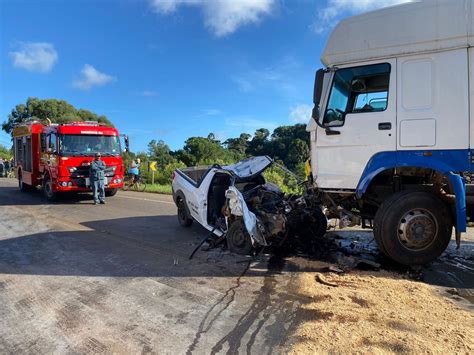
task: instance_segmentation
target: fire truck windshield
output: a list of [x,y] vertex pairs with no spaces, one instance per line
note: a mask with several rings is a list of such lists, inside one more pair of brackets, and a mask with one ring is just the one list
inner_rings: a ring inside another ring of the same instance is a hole
[[61,156],[92,156],[96,153],[100,153],[104,156],[118,156],[121,154],[121,150],[119,138],[116,136],[88,135],[82,135],[64,134],[59,136],[59,152]]

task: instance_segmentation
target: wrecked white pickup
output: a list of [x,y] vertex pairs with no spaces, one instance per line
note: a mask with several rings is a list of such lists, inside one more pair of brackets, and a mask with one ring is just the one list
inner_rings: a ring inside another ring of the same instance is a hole
[[195,167],[175,170],[172,187],[173,197],[178,209],[178,220],[181,225],[186,227],[191,225],[194,220],[217,236],[225,236],[230,251],[246,255],[261,246],[282,244],[286,240],[296,234],[304,235],[310,238],[322,236],[326,232],[327,221],[318,203],[312,199],[310,195],[295,195],[285,196],[278,186],[266,182],[262,172],[273,164],[273,160],[267,156],[259,156],[245,159],[235,164],[227,166]]

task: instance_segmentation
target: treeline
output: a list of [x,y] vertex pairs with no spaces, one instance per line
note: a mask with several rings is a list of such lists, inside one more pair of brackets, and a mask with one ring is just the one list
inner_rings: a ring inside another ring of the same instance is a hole
[[42,99],[31,97],[24,104],[22,103],[15,106],[10,113],[6,121],[2,125],[2,129],[10,135],[15,125],[21,123],[34,119],[34,120],[45,121],[48,119],[57,124],[81,121],[95,121],[112,127],[112,123],[103,115],[98,115],[86,109],[77,109],[65,100],[51,99]]
[[[152,140],[148,145],[148,151],[136,154],[130,153],[125,156],[127,165],[131,159],[140,158],[142,162],[142,172],[147,178],[148,182],[151,182],[151,175],[147,168],[149,161],[156,161],[159,169],[154,176],[154,182],[164,185],[170,184],[172,173],[176,168],[188,166],[220,164],[221,165],[231,164],[250,156],[267,155],[288,168],[298,176],[303,177],[304,171],[304,164],[309,156],[309,135],[304,124],[297,124],[289,126],[281,126],[275,129],[271,135],[268,129],[263,128],[256,130],[253,135],[243,133],[235,138],[231,138],[221,141],[211,133],[206,137],[191,137],[186,140],[183,148],[174,151],[162,140]],[[274,168],[267,172],[267,179],[278,184],[288,191],[293,190],[296,182],[291,176]]]

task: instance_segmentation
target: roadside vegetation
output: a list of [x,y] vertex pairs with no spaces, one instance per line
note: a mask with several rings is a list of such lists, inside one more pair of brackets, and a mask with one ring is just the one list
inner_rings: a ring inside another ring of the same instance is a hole
[[6,159],[8,160],[12,158],[12,151],[6,147],[0,144],[0,158],[2,159]]
[[[304,164],[309,156],[309,136],[303,123],[290,126],[280,126],[271,133],[268,129],[262,128],[255,131],[254,135],[243,133],[238,137],[220,141],[212,132],[206,137],[191,137],[187,139],[183,148],[175,151],[171,150],[163,140],[152,140],[148,145],[148,151],[136,153],[126,153],[124,165],[128,166],[133,159],[140,158],[141,162],[141,173],[144,180],[149,184],[146,191],[157,192],[171,191],[172,174],[175,169],[190,166],[208,166],[213,164],[226,165],[234,163],[247,157],[261,155],[268,155],[281,165],[292,171],[295,175],[290,174],[277,166],[273,166],[264,173],[267,181],[277,184],[285,193],[298,193],[300,189],[297,177],[304,180]],[[154,173],[148,169],[150,161],[156,161],[158,170]],[[155,185],[149,185],[154,181]]]

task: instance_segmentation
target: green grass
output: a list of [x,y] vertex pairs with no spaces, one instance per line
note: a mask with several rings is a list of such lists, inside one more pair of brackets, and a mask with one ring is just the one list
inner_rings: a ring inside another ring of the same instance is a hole
[[163,194],[167,194],[171,195],[172,193],[171,185],[151,184],[147,184],[145,192],[156,193]]

